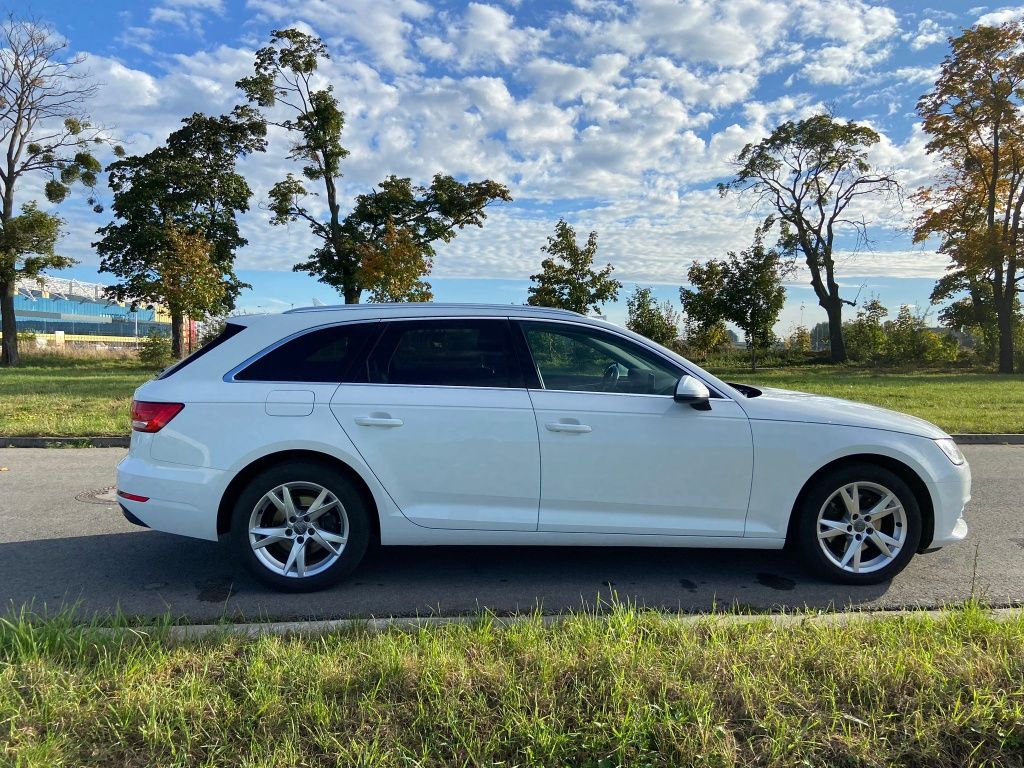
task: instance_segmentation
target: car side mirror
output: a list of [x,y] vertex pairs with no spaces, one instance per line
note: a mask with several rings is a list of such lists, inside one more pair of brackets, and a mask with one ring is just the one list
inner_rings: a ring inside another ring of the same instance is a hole
[[711,410],[710,397],[710,391],[704,383],[689,374],[684,374],[677,383],[674,396],[675,401],[688,404],[693,408],[699,410]]

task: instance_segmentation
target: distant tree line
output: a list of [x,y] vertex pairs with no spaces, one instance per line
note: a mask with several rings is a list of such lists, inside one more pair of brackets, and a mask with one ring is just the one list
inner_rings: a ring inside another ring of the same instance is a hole
[[[235,273],[235,255],[246,244],[237,219],[251,207],[253,192],[238,168],[240,158],[268,151],[268,126],[290,137],[285,156],[298,166],[272,187],[267,200],[272,225],[305,223],[317,246],[293,266],[337,290],[345,302],[431,300],[430,274],[437,244],[449,242],[466,226],[482,227],[491,203],[512,200],[507,186],[489,179],[464,182],[439,172],[424,186],[393,174],[354,196],[343,194],[340,181],[349,150],[343,144],[345,112],[320,71],[330,52],[322,40],[298,29],[275,30],[254,57],[252,74],[236,82],[241,102],[225,115],[192,114],[153,151],[130,157],[87,112],[96,91],[52,28],[11,15],[0,28],[0,284],[1,365],[18,364],[18,344],[13,302],[17,280],[74,263],[57,251],[63,221],[32,203],[15,204],[26,179],[38,179],[48,201],[60,204],[78,187],[97,213],[104,212],[94,193],[102,167],[96,152],[109,146],[115,159],[106,167],[113,219],[97,231],[101,269],[117,278],[108,295],[122,301],[165,304],[172,314],[172,353],[181,356],[184,319],[229,313],[244,286]],[[881,138],[872,128],[825,113],[782,124],[735,155],[733,177],[718,186],[722,195],[741,195],[768,214],[746,249],[690,265],[680,292],[681,312],[638,285],[627,301],[629,328],[702,357],[730,342],[728,324],[739,328],[754,367],[763,351],[779,343],[772,333],[785,298],[783,281],[800,263],[827,318],[827,329],[798,329],[786,343],[792,349],[814,349],[826,337],[833,362],[915,355],[929,360],[950,356],[950,341],[925,335],[922,320],[903,308],[892,318],[866,303],[851,322],[843,310],[857,305],[840,288],[837,250],[855,250],[867,240],[869,202],[904,196],[893,170],[873,167],[869,155]],[[933,185],[912,192],[919,211],[914,236],[918,242],[936,242],[951,265],[932,293],[941,321],[978,339],[979,353],[1011,373],[1021,354],[1021,214],[1024,209],[1024,22],[1010,21],[998,26],[973,26],[952,39],[933,88],[916,103],[931,153],[943,170]],[[594,313],[617,298],[622,286],[610,264],[596,269],[597,232],[581,244],[569,223],[560,219],[545,246],[540,271],[532,276],[528,303]]]

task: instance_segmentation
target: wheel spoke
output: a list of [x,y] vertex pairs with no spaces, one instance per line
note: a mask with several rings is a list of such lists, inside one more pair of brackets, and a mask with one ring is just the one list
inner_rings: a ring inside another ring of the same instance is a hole
[[289,572],[295,564],[298,555],[304,546],[296,541],[294,541],[288,555],[284,568],[284,575],[287,576]]
[[863,549],[863,542],[855,540],[854,542],[855,548],[852,564],[852,570],[855,572],[859,572],[861,564],[861,557]]
[[286,527],[258,527],[250,529],[250,534],[253,535],[263,536],[264,538],[252,543],[252,548],[257,549],[265,547],[276,542],[288,539]]
[[325,504],[325,500],[330,493],[325,487],[320,493],[308,509],[306,513],[310,521],[314,521],[327,511],[335,507],[339,503],[336,498]]
[[847,523],[840,521],[836,521],[825,519],[821,519],[818,524],[825,530],[819,530],[818,535],[819,539],[828,539],[847,534]]
[[306,552],[306,542],[304,541],[298,545],[298,554],[296,558],[296,572],[298,577],[302,578],[305,574],[306,562],[305,558]]
[[347,536],[342,535],[320,529],[318,529],[314,532],[321,538],[328,542],[330,542],[344,546],[347,542]]
[[868,513],[875,522],[889,515],[902,510],[902,505],[891,495],[889,495],[881,501]]
[[[880,551],[883,556],[890,559],[893,555],[888,543],[894,541],[887,536],[883,538],[884,535],[874,531],[870,536],[870,538]],[[885,541],[889,538],[889,542]]]
[[[337,556],[341,554],[341,547],[337,547],[323,535],[323,532],[319,531],[313,531],[312,536],[315,541],[334,556]],[[341,542],[342,548],[345,542]]]
[[859,497],[859,492],[857,484],[852,484],[840,489],[839,493],[843,501],[849,515],[857,514],[860,512]]
[[860,542],[857,541],[851,536],[846,550],[839,564],[841,568],[846,568],[860,547]]

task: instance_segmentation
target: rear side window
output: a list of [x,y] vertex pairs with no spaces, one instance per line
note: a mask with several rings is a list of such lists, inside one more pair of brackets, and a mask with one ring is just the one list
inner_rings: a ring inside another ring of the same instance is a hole
[[359,356],[375,324],[362,323],[328,327],[306,333],[290,340],[271,350],[236,374],[233,379],[241,381],[296,382],[311,382],[340,383]]
[[158,380],[167,378],[200,358],[242,331],[246,327],[238,324],[227,323],[222,331],[218,336],[190,355],[179,362],[165,369],[156,377]]
[[368,378],[371,383],[413,385],[492,387],[522,387],[522,378],[512,346],[510,328],[506,319],[496,320],[442,320],[394,322],[390,324],[368,360]]

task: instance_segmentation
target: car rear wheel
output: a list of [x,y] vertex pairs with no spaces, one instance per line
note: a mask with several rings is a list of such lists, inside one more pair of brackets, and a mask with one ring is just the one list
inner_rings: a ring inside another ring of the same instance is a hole
[[818,574],[832,581],[849,584],[873,584],[891,579],[906,567],[918,547],[922,528],[922,518],[917,500],[908,486],[898,475],[880,466],[869,464],[847,466],[818,478],[807,491],[798,513],[796,543],[805,563]]
[[301,592],[319,590],[336,584],[358,565],[367,549],[370,528],[366,503],[347,477],[325,465],[290,462],[266,470],[254,478],[240,495],[233,511],[231,539],[235,554],[259,581],[279,590]]

